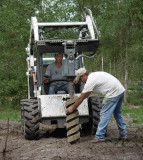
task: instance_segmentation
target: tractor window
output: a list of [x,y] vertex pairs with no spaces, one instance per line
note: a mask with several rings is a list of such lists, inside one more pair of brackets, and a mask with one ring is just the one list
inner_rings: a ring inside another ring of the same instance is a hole
[[47,66],[55,61],[54,54],[55,53],[43,53],[42,57],[43,61],[43,67],[44,73],[45,73]]
[[55,61],[54,54],[55,53],[43,53],[43,66],[47,66]]
[[48,39],[63,39],[61,40],[67,39],[65,40],[70,39],[78,39],[79,33],[81,28],[69,28],[67,27],[63,28],[59,27],[57,28],[46,28],[42,29],[44,30],[44,32],[43,36],[47,38]]

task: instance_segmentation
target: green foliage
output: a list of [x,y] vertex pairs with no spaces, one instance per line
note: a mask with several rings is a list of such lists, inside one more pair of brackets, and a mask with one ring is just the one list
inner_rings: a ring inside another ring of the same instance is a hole
[[40,1],[36,0],[36,1],[32,0],[32,1],[28,0],[24,1],[14,0],[16,1],[10,0],[4,0],[6,1],[1,1],[0,6],[0,18],[2,23],[0,23],[0,60],[0,87],[1,85],[0,94],[0,106],[6,106],[8,107],[10,103],[12,108],[20,107],[19,106],[20,99],[27,97],[27,85],[26,72],[27,68],[26,63],[26,53],[24,52],[25,48],[26,47],[29,40],[30,21],[30,17],[36,15],[36,11],[38,10]]
[[67,1],[63,0],[59,0],[51,1],[43,0],[42,3],[41,10],[39,10],[39,14],[37,15],[39,23],[40,22],[44,21],[49,22],[60,22],[75,21],[79,19],[77,18],[79,18],[74,10],[78,8],[76,6],[72,1],[72,0]]
[[18,48],[18,50],[23,47],[26,45],[27,45],[29,33],[28,31],[30,27],[29,24],[30,24],[29,21],[30,17],[35,15],[37,13],[35,13],[38,8],[38,4],[41,2],[37,0],[36,2],[33,0],[32,1],[28,0],[24,1],[14,0],[4,0],[6,1],[2,1],[0,7],[0,18],[2,22],[1,24],[0,22],[0,31],[1,29],[0,38],[0,45],[1,51],[3,50],[7,50],[7,48],[13,48],[17,50]]
[[25,57],[25,53],[13,52],[12,51],[5,52],[1,55],[2,59],[2,61],[0,61],[0,67],[1,65],[0,72],[0,84],[1,88],[0,93],[0,100],[1,102],[0,106],[5,104],[7,101],[11,100],[12,103],[14,108],[18,106],[19,106],[20,99],[26,97],[27,93],[27,85],[25,73],[26,73]]
[[142,105],[143,103],[143,90],[131,90],[128,94],[128,103],[135,105]]

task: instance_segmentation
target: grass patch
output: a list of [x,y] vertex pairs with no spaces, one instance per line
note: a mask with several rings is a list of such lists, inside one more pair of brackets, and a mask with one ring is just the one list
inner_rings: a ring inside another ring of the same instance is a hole
[[15,121],[20,122],[20,110],[19,109],[15,109],[11,107],[1,107],[0,105],[0,120],[7,120],[9,118],[10,121]]
[[142,117],[143,111],[143,104],[142,106],[135,108],[137,107],[132,107],[132,108],[125,106],[127,107],[123,107],[123,113],[124,115],[129,114],[133,120],[133,123],[143,123],[143,115]]

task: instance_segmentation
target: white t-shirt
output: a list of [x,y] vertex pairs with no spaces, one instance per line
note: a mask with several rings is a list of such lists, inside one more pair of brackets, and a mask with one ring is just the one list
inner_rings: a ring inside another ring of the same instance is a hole
[[85,85],[84,86],[82,93],[91,92],[99,94],[101,94],[107,98],[110,98],[115,97],[119,95],[125,91],[125,90],[121,83],[120,82],[120,81],[110,74],[105,72],[94,72],[90,73],[87,80]]

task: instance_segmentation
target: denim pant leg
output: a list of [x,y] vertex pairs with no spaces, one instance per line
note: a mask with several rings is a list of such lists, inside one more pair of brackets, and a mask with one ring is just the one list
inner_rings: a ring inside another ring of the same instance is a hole
[[116,119],[117,126],[118,126],[119,133],[119,137],[123,138],[127,138],[127,134],[126,125],[124,122],[122,114],[122,102],[124,95],[124,93],[120,94],[122,95],[118,95],[120,96],[116,107],[113,114],[115,119]]
[[68,95],[68,85],[64,85],[60,87],[60,90],[65,91]]
[[57,86],[55,85],[50,85],[49,88],[49,92],[48,93],[49,95],[54,94],[56,94],[57,88]]
[[[99,122],[96,134],[96,139],[103,140],[105,140],[105,135],[107,128],[107,126],[111,118],[113,113],[116,106],[116,100],[114,98],[110,98],[110,99],[105,98],[103,101],[101,112],[100,113],[100,122]],[[103,102],[105,101],[106,99],[106,102]]]

